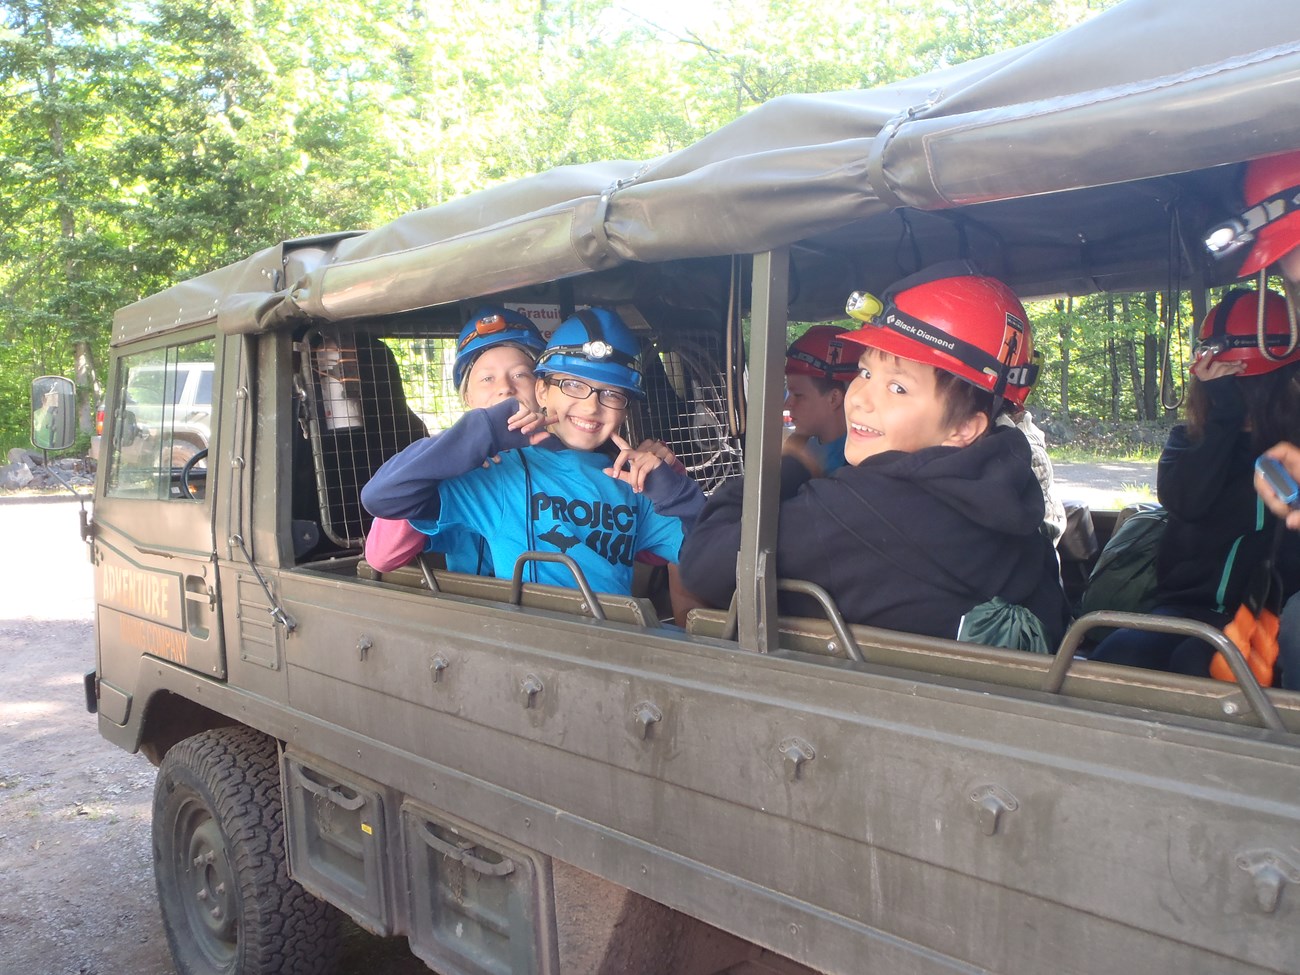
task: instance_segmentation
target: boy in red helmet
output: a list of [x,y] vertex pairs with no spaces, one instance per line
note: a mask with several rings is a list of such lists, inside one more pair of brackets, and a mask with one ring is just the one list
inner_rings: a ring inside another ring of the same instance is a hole
[[786,356],[786,394],[785,407],[794,425],[794,436],[803,438],[821,465],[821,473],[828,475],[845,464],[844,448],[846,433],[844,398],[848,383],[856,373],[856,363],[832,361],[832,342],[846,330],[830,325],[814,325],[789,346]]
[[[847,621],[955,639],[968,612],[997,598],[1034,614],[1048,648],[1062,636],[1067,611],[1052,545],[1040,530],[1044,512],[1043,495],[1031,465],[1029,444],[1018,430],[996,425],[995,419],[1008,405],[1022,405],[1036,373],[1026,340],[1030,326],[1021,303],[1005,285],[962,266],[936,268],[900,282],[884,296],[883,308],[865,328],[840,336],[839,360],[857,363],[857,373],[845,396],[847,465],[826,478],[814,478],[811,464],[797,445],[783,456],[776,570],[779,577],[812,581],[830,592]],[[735,563],[740,541],[742,484],[732,481],[714,492],[681,551],[681,573],[687,588],[715,606],[727,606],[735,586]],[[783,611],[814,615],[803,597],[783,598]]]

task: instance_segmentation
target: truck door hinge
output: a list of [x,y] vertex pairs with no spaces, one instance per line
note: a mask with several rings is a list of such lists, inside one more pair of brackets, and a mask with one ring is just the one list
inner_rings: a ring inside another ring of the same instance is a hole
[[1285,883],[1300,883],[1300,867],[1279,852],[1272,850],[1257,850],[1241,853],[1236,858],[1236,866],[1250,874],[1254,882],[1257,903],[1264,913],[1273,913],[1277,909]]
[[969,798],[975,805],[976,821],[984,835],[992,836],[997,833],[1003,812],[1013,812],[1019,808],[1019,802],[1010,792],[995,784],[986,784],[973,789]]
[[641,701],[634,707],[632,717],[632,727],[634,732],[639,738],[646,740],[650,739],[653,727],[663,720],[662,710],[650,701]]
[[522,681],[520,687],[520,696],[523,707],[528,710],[536,707],[538,697],[544,689],[543,683],[536,675],[529,673]]
[[786,777],[788,781],[795,782],[802,778],[806,765],[816,758],[816,750],[812,744],[798,737],[792,737],[782,741],[777,748],[784,758]]

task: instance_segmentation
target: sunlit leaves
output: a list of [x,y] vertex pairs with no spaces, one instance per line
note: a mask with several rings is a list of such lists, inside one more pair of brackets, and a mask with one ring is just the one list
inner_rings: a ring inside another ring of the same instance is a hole
[[875,86],[1053,33],[1113,0],[886,0],[857,4],[809,0],[699,0],[681,12],[626,0],[313,0],[8,0],[0,9],[0,443],[26,375],[65,370],[72,339],[92,334],[102,348],[114,307],[292,236],[378,225],[401,214],[552,167],[606,158],[650,159],[688,144],[764,102],[781,94]]

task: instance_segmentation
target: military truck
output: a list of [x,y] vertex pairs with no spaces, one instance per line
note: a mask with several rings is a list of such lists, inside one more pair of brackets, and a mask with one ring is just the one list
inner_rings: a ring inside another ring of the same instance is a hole
[[[1300,145],[1300,8],[1257,1],[1131,0],[1056,38],[878,90],[778,98],[687,149],[648,163],[611,162],[560,169],[408,215],[375,230],[291,240],[122,308],[113,321],[110,414],[139,369],[211,361],[214,387],[209,447],[181,463],[134,460],[108,427],[88,539],[96,568],[97,662],[85,685],[104,737],[159,764],[153,830],[159,901],[178,972],[244,974],[328,970],[340,911],[380,935],[400,935],[438,972],[643,973],[1298,972],[1300,957],[1300,696],[1258,686],[1237,656],[1238,684],[1081,662],[1073,652],[1096,624],[1181,625],[1222,646],[1223,636],[1198,624],[1104,615],[1080,619],[1051,657],[847,624],[823,592],[819,618],[782,616],[779,593],[811,590],[774,561],[785,326],[842,317],[845,298],[942,259],[972,257],[1027,297],[1143,289],[1204,295],[1233,276],[1201,246],[1205,228],[1236,209],[1242,161]],[[527,556],[506,579],[461,576],[425,562],[382,575],[365,564],[359,487],[444,401],[449,346],[468,309],[489,300],[553,319],[588,304],[616,308],[642,338],[649,397],[630,432],[665,439],[706,489],[743,472],[746,519],[733,606],[693,612],[683,629],[665,622],[662,578],[649,571],[632,597],[530,583]]]

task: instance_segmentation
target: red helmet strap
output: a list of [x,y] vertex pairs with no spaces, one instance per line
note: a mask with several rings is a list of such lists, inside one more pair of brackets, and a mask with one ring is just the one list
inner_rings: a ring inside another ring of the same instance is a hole
[[822,374],[827,379],[833,379],[857,371],[856,361],[845,363],[831,363],[809,352],[793,347],[787,353],[787,359],[797,361],[810,366]]
[[[992,391],[996,399],[1002,396],[1007,385],[1033,386],[1039,367],[1033,362],[1020,366],[1011,366],[1019,349],[1017,340],[1011,339],[1004,345],[1005,359],[995,357],[977,346],[935,328],[928,323],[899,309],[891,302],[873,324],[885,328],[953,357],[972,370],[997,377]],[[1025,331],[1025,323],[1018,321],[1021,336]]]
[[881,295],[882,302],[887,305],[892,304],[892,299],[901,292],[943,279],[958,277],[981,277],[985,274],[973,261],[961,259],[944,261],[927,267],[893,283]]

